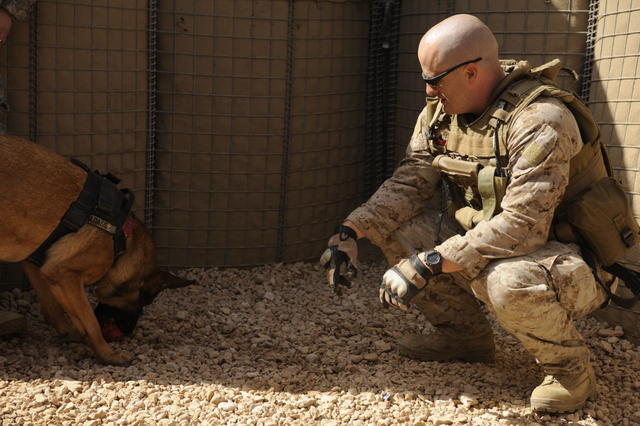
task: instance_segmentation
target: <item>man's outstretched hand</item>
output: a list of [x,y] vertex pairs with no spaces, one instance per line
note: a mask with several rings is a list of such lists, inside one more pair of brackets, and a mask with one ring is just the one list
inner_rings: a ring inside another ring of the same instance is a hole
[[393,306],[403,310],[409,310],[410,301],[416,295],[427,285],[428,278],[433,275],[432,271],[419,259],[416,254],[408,258],[403,259],[396,265],[386,271],[382,278],[379,294],[380,301],[384,307]]
[[351,282],[356,276],[359,268],[358,261],[357,235],[356,231],[349,227],[341,224],[336,230],[336,233],[329,240],[327,244],[327,248],[323,253],[320,259],[320,263],[326,270],[328,284],[334,293],[338,295],[342,294],[342,286],[349,288],[351,287]]

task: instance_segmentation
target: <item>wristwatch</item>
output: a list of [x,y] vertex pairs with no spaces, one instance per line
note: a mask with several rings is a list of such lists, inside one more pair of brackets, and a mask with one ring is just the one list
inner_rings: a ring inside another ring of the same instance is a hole
[[437,275],[442,273],[442,257],[440,253],[435,250],[430,250],[425,253],[425,263],[431,270],[433,275]]
[[409,260],[411,264],[416,271],[424,280],[428,281],[430,277],[437,275],[442,273],[442,258],[439,252],[431,250],[425,253],[425,258],[424,262],[416,255],[411,256]]

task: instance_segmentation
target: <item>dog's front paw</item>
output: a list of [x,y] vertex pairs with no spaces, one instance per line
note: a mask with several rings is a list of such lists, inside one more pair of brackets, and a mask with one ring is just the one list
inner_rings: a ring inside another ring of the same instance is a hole
[[101,357],[103,362],[106,364],[117,365],[128,365],[133,360],[134,356],[130,353],[126,351],[120,350],[113,350],[111,353],[105,356]]

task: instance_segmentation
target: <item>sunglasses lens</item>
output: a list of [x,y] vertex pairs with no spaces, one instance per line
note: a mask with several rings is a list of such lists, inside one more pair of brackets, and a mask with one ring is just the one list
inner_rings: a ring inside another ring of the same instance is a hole
[[428,84],[435,87],[436,86],[438,85],[441,79],[442,78],[434,78],[432,79],[428,79],[427,84]]
[[437,86],[441,78],[440,76],[435,77],[431,78],[427,78],[423,76],[423,81],[427,84],[431,86]]

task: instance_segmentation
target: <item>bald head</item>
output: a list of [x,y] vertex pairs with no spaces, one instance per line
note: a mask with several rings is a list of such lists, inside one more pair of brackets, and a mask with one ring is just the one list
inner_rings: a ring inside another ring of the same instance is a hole
[[[480,113],[488,106],[494,89],[505,76],[498,58],[498,43],[490,29],[476,17],[466,14],[458,14],[450,17],[433,26],[421,39],[418,50],[418,57],[423,74],[427,78],[434,77],[448,70],[451,76],[441,77],[440,83],[426,84],[426,96],[436,96],[441,99],[446,113]],[[473,61],[479,58],[483,60]]]
[[490,29],[481,21],[473,15],[460,14],[451,16],[432,27],[421,39],[418,52],[421,62],[429,68],[436,69],[447,68],[461,62],[480,57],[488,64],[497,63],[498,59],[498,43]]

